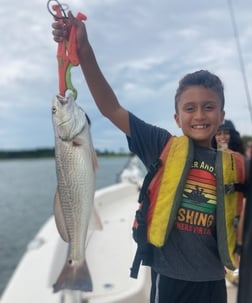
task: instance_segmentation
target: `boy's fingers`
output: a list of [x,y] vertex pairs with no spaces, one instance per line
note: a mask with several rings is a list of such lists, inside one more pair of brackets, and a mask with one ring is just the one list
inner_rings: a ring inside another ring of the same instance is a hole
[[74,19],[74,17],[71,11],[72,10],[69,10],[68,15],[68,16],[70,19]]
[[65,40],[61,37],[55,37],[53,38],[55,42],[61,42]]
[[68,14],[68,16],[70,23],[75,25],[78,26],[78,24],[82,21],[79,20],[75,17],[73,15],[71,11],[69,11]]
[[59,22],[56,22],[52,23],[52,28],[58,30],[56,29],[61,29],[63,27],[62,24],[58,23]]
[[76,24],[76,20],[77,21],[75,17],[73,15],[71,11],[69,11],[68,14],[69,21],[73,24],[77,25]]

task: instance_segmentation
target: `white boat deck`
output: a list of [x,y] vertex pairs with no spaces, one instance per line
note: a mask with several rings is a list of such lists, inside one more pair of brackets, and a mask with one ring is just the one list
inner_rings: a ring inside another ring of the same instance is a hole
[[136,247],[131,235],[131,230],[135,211],[137,207],[138,190],[136,186],[128,183],[120,183],[96,192],[95,201],[96,209],[102,224],[102,230],[90,230],[87,248],[87,260],[92,278],[94,290],[90,293],[86,293],[75,291],[64,291],[54,294],[52,291],[52,286],[61,270],[66,257],[67,245],[59,237],[55,225],[53,217],[49,219],[31,243],[8,284],[6,289],[1,298],[1,303],[29,303],[31,302],[42,303],[48,302],[53,303],[76,303],[80,302],[91,303],[110,303],[117,302],[124,303],[129,302],[133,303],[148,302],[149,294],[149,279],[148,268],[142,267],[137,280],[129,277],[130,269],[133,259]]
[[[43,303],[47,302],[54,303],[145,303],[149,302],[150,281],[149,269],[141,266],[138,279],[133,279],[129,277],[131,267],[136,247],[135,243],[132,239],[131,231],[134,215],[137,208],[137,203],[138,193],[137,186],[127,183],[120,183],[96,192],[95,201],[96,210],[102,225],[102,229],[98,230],[94,230],[91,223],[87,248],[87,260],[93,281],[94,291],[89,293],[74,291],[61,291],[55,294],[52,291],[52,286],[61,270],[66,257],[67,247],[66,243],[61,240],[58,234],[53,217],[48,220],[28,247],[26,252],[9,282],[1,298],[0,303]],[[228,298],[228,303],[236,303],[237,288],[231,284],[227,282]]]

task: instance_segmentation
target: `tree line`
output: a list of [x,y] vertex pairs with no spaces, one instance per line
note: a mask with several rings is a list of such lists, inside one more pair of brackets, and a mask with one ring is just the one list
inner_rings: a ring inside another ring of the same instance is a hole
[[[55,153],[54,148],[37,148],[39,149],[27,150],[0,150],[0,160],[5,159],[21,159],[40,158],[51,158],[55,156]],[[97,149],[96,148],[96,152],[98,156],[108,156],[106,157],[113,156],[128,156],[132,153],[126,152],[122,149],[121,148],[119,152],[112,151],[107,149],[102,151]],[[252,141],[252,137],[247,135],[241,137],[245,147],[248,141]]]
[[[16,151],[10,150],[5,150],[0,151],[0,160],[9,159],[22,159],[43,158],[52,158],[55,156],[55,152],[54,148],[37,148],[39,149],[27,150],[14,150]],[[96,150],[97,155],[100,156],[129,156],[130,154],[129,152],[119,151],[121,152],[116,152],[108,150],[100,151],[101,150]]]

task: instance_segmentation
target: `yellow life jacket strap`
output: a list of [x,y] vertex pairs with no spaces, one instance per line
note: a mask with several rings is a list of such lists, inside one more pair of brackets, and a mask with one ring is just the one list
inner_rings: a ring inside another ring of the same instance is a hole
[[191,161],[189,155],[193,155],[193,145],[187,136],[175,137],[175,136],[170,138],[161,155],[161,159],[163,164],[150,184],[149,189],[150,206],[148,211],[147,222],[147,237],[149,242],[155,246],[160,247],[164,245],[166,239],[172,228],[183,193],[183,186],[192,162],[192,156],[191,157]]
[[[236,233],[234,229],[234,220],[240,212],[242,207],[243,193],[236,191],[234,184],[240,184],[245,183],[245,162],[243,156],[237,153],[229,152],[219,152],[218,150],[216,157],[216,181],[217,204],[217,238],[220,256],[224,264],[230,269],[235,269],[234,251],[236,242]],[[223,196],[223,189],[232,188],[233,186],[233,190],[226,190]]]

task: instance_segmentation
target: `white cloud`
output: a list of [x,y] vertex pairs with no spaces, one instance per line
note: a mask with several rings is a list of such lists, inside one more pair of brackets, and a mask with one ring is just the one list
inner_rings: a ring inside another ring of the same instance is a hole
[[[226,108],[227,118],[233,119],[239,131],[243,134],[251,133],[251,122],[249,116],[247,103],[231,21],[227,3],[222,1],[174,0],[169,1],[141,0],[137,1],[129,0],[71,0],[70,7],[74,14],[80,11],[86,14],[88,34],[103,72],[114,89],[122,105],[147,121],[169,129],[172,133],[179,134],[180,132],[173,119],[174,107],[174,95],[179,79],[186,73],[198,69],[208,69],[218,74],[224,81],[226,93]],[[58,91],[56,54],[57,44],[52,40],[51,31],[52,17],[47,10],[45,0],[36,0],[26,3],[15,0],[2,0],[0,11],[0,28],[4,30],[1,35],[0,62],[0,120],[1,146],[7,148],[22,148],[43,146],[53,146],[53,137],[50,112],[52,96]],[[112,148],[117,149],[122,147],[127,149],[126,139],[110,122],[101,117],[87,89],[80,71],[73,70],[73,82],[78,90],[79,102],[91,117],[93,124],[93,135],[95,146],[100,149]],[[251,1],[240,1],[233,3],[246,69],[249,87],[251,87],[252,77],[250,71],[252,67],[252,57],[251,50],[252,38]]]

